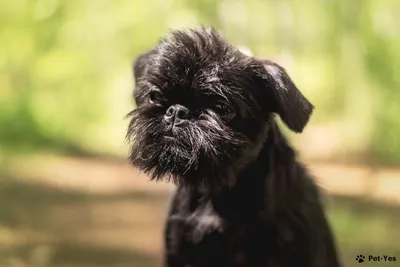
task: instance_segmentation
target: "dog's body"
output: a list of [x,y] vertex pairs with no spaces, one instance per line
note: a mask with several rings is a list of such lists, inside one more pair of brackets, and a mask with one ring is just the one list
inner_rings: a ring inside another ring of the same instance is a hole
[[324,214],[317,187],[302,165],[297,163],[295,154],[282,135],[274,119],[274,113],[279,114],[287,126],[295,132],[301,132],[306,124],[313,108],[295,86],[283,69],[275,63],[246,56],[223,40],[214,30],[205,28],[174,33],[149,52],[135,60],[134,69],[136,83],[135,98],[138,108],[132,112],[128,136],[134,139],[130,157],[131,163],[148,174],[153,179],[170,179],[178,185],[166,226],[166,240],[165,263],[167,267],[298,267],[336,267],[340,266],[331,232]]
[[[337,267],[339,265],[330,230],[321,206],[317,189],[313,181],[309,177],[303,167],[295,162],[295,155],[275,125],[270,131],[268,140],[257,161],[251,164],[238,178],[238,182],[234,187],[215,194],[205,191],[188,190],[183,187],[179,187],[175,196],[167,223],[166,232],[167,266],[219,267],[224,266],[228,267],[312,266]],[[297,180],[294,184],[286,179]]]

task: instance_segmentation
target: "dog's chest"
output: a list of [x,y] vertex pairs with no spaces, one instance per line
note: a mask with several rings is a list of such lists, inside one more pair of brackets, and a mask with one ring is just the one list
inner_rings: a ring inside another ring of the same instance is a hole
[[186,242],[190,243],[197,244],[207,237],[214,234],[220,234],[224,233],[227,229],[227,221],[219,214],[215,211],[211,201],[209,201],[184,217],[184,221],[185,227],[187,230]]
[[208,202],[198,207],[191,213],[170,216],[170,225],[168,233],[170,242],[167,248],[170,252],[174,252],[179,255],[185,257],[186,267],[212,267],[216,266],[239,267],[270,266],[264,264],[255,266],[254,261],[265,262],[263,258],[256,259],[247,252],[252,250],[252,246],[260,242],[253,238],[250,230],[251,226],[234,223],[217,212],[216,212],[211,202]]

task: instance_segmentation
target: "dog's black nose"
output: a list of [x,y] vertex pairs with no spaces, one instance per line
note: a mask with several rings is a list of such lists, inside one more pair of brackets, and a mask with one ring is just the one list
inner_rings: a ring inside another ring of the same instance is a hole
[[177,104],[175,105],[173,105],[168,108],[164,116],[164,120],[169,124],[173,124],[173,126],[176,126],[182,124],[188,117],[189,111],[190,110],[185,107],[181,105]]

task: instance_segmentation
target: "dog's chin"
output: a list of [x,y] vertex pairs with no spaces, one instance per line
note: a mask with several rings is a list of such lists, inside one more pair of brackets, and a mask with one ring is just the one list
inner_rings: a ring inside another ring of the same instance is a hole
[[129,159],[132,165],[147,174],[151,180],[162,180],[172,182],[178,185],[193,187],[199,187],[203,186],[212,187],[217,187],[226,186],[232,184],[235,170],[234,164],[236,159],[240,158],[241,153],[247,145],[248,141],[244,136],[237,134],[226,128],[219,128],[215,125],[202,125],[196,124],[188,125],[180,128],[171,134],[163,129],[162,124],[153,122],[151,120],[141,121],[139,115],[135,119],[130,128],[130,136],[132,143]]
[[[175,184],[189,187],[198,188],[202,186],[213,187],[228,185],[232,182],[229,173],[233,171],[230,165],[231,161],[231,156],[224,155],[214,156],[203,148],[193,153],[193,148],[185,145],[179,138],[172,136],[163,136],[158,140],[152,140],[148,142],[138,141],[132,147],[130,157],[130,161],[133,166],[143,171],[149,176],[151,180],[161,180],[171,182]],[[235,153],[232,150],[232,155]]]

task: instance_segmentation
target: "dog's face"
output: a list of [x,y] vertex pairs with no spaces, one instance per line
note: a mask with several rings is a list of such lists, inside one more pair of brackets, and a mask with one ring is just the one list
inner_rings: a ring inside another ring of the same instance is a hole
[[283,69],[275,63],[247,56],[229,44],[213,29],[200,29],[174,32],[164,39],[152,50],[138,57],[134,62],[135,90],[134,96],[137,108],[130,113],[131,120],[128,131],[128,137],[132,142],[130,161],[133,165],[148,174],[151,179],[168,179],[179,184],[194,186],[204,185],[213,187],[228,186],[235,182],[235,174],[256,158],[267,137],[267,129],[273,113],[279,114],[288,127],[297,132],[301,132],[305,126],[312,111],[313,107],[299,91]]

